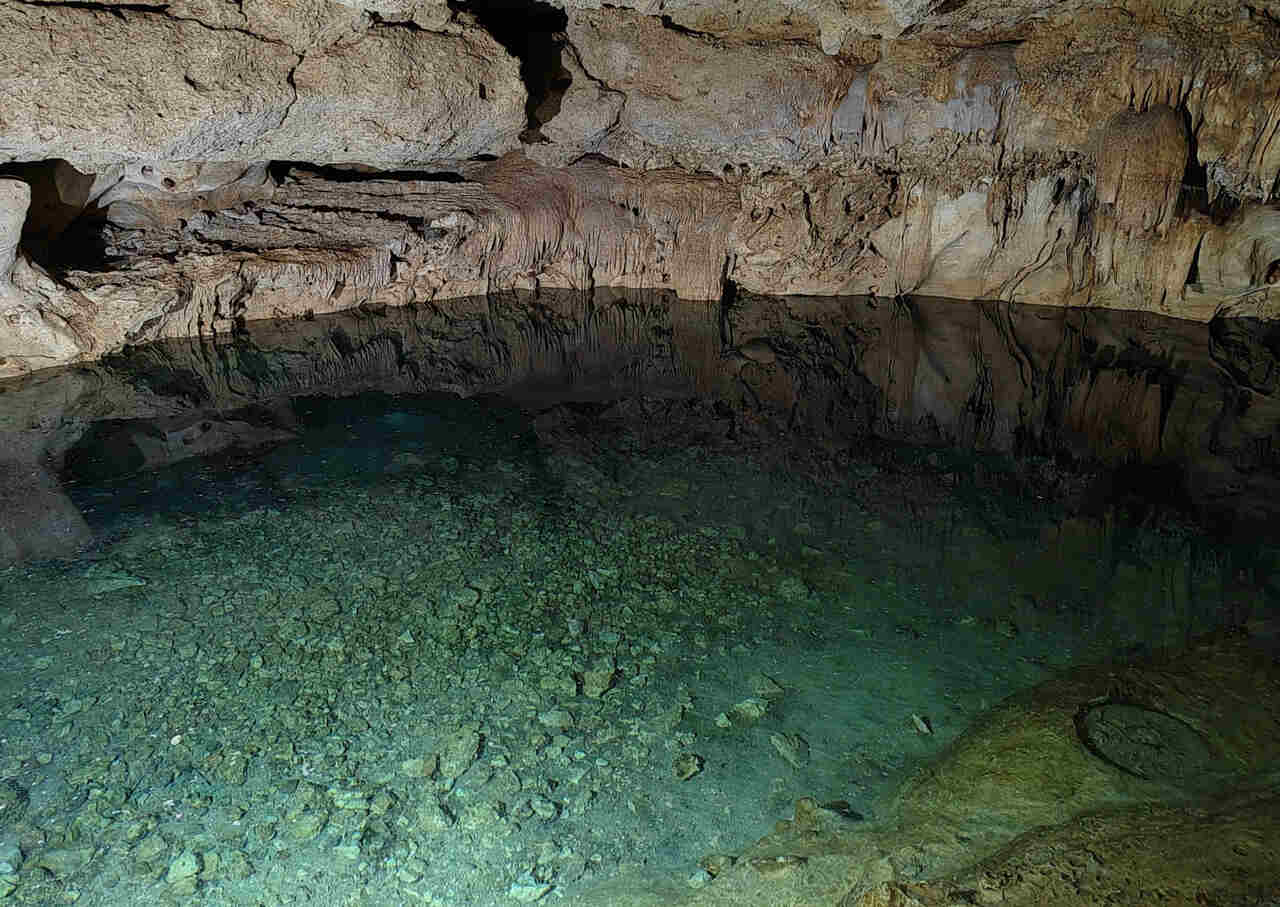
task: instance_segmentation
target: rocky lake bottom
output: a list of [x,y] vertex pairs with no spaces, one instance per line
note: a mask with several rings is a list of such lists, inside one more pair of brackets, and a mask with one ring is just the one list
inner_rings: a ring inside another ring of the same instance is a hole
[[1274,550],[1260,541],[1248,554],[1250,584],[1242,592],[1232,552],[1175,518],[1129,525],[1106,514],[1084,517],[1059,511],[1051,493],[1053,465],[870,442],[824,471],[790,460],[785,445],[661,437],[636,425],[699,425],[698,404],[640,400],[527,414],[508,402],[374,396],[299,404],[307,427],[298,440],[255,455],[229,455],[69,489],[100,541],[81,558],[0,570],[0,894],[15,905],[449,905],[457,907],[570,902],[617,877],[639,873],[679,891],[715,884],[716,870],[810,796],[856,823],[874,819],[899,785],[998,701],[1075,665],[1169,650],[1239,614],[1243,595],[1254,618],[1275,612]]

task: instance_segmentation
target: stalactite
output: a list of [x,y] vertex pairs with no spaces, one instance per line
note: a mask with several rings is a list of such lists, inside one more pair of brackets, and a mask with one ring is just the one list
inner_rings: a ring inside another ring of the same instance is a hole
[[736,214],[736,196],[718,180],[675,172],[636,173],[590,161],[566,170],[545,169],[520,156],[508,156],[484,176],[484,186],[493,194],[465,251],[483,256],[485,274],[493,290],[514,285],[521,278],[557,266],[567,270],[575,286],[586,287],[598,285],[668,285],[688,299],[714,299],[721,294],[729,225]]
[[1189,140],[1181,114],[1168,106],[1158,105],[1144,111],[1125,110],[1112,117],[1104,128],[1097,155],[1098,202],[1111,206],[1117,225],[1124,230],[1154,230],[1162,234],[1173,224],[1182,180],[1189,154]]
[[385,249],[355,249],[351,250],[271,250],[244,262],[240,270],[247,282],[266,288],[296,289],[303,293],[330,296],[339,284],[365,288],[376,288],[388,286],[393,279],[391,253]]

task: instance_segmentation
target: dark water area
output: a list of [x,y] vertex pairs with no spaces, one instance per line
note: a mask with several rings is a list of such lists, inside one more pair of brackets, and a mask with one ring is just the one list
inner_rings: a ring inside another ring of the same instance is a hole
[[999,702],[1078,665],[1175,656],[1207,633],[1276,638],[1280,330],[1263,322],[1191,323],[1124,313],[946,301],[737,297],[723,304],[691,303],[651,291],[506,295],[250,325],[236,336],[169,341],[0,384],[0,634],[0,891],[22,903],[141,904],[163,897],[204,904],[494,904],[578,898],[637,871],[691,894],[715,882],[705,856],[738,852],[806,796],[846,804],[847,821],[873,824],[892,813],[895,792]]
[[[1119,467],[1117,495],[1159,496],[1220,529],[1236,525],[1267,526],[1273,513],[1277,462],[1275,434],[1280,330],[1266,323],[1238,320],[1200,324],[1133,313],[946,301],[739,297],[730,305],[692,303],[649,292],[603,291],[594,296],[546,291],[321,317],[298,323],[254,322],[241,335],[201,341],[178,340],[127,351],[90,370],[98,399],[118,397],[116,419],[227,411],[300,396],[346,396],[366,389],[395,394],[499,395],[532,411],[558,404],[612,401],[639,396],[717,401],[723,414],[708,431],[732,433],[740,422],[760,423],[800,442],[846,444],[869,438],[963,450],[1050,457],[1065,465]],[[62,418],[84,419],[70,400]]]

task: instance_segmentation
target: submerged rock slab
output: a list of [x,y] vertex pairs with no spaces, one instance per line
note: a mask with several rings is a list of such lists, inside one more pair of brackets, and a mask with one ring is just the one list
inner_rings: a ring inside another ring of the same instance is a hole
[[[1076,669],[999,704],[954,742],[935,763],[906,784],[886,818],[856,823],[805,798],[797,802],[794,816],[723,867],[713,882],[688,893],[658,884],[621,881],[572,901],[573,906],[675,904],[702,907],[754,904],[839,905],[846,907],[957,907],[962,904],[1064,905],[1085,903],[1146,904],[1157,898],[1179,903],[1248,903],[1280,894],[1280,799],[1274,789],[1280,722],[1273,709],[1280,687],[1273,640],[1239,634],[1200,640],[1183,655],[1117,667],[1104,666]],[[1176,780],[1143,780],[1099,758],[1081,743],[1073,717],[1096,699],[1139,702],[1189,725],[1217,758],[1216,768]]]
[[1280,859],[1280,799],[1266,787],[1192,807],[1149,807],[1087,815],[1060,826],[1031,831],[973,868],[938,881],[915,883],[884,883],[852,900],[843,901],[853,907],[958,907],[965,904],[994,903],[1016,907],[1065,907],[1082,903],[1145,904],[1156,898],[1170,902],[1249,903],[1274,898],[1280,891],[1274,867]]
[[73,556],[92,541],[92,534],[80,513],[62,490],[58,481],[41,464],[3,459],[0,463],[0,564]]

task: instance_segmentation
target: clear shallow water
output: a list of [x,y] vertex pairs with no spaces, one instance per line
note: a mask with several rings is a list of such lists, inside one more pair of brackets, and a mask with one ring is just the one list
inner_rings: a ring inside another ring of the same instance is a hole
[[[1053,464],[865,441],[834,470],[781,438],[699,443],[679,425],[706,425],[711,407],[661,399],[525,413],[508,402],[376,395],[294,401],[296,442],[68,487],[101,542],[79,559],[8,568],[0,587],[3,838],[18,903],[141,904],[176,895],[202,904],[504,904],[537,897],[552,902],[639,867],[685,882],[706,853],[731,853],[768,831],[801,796],[846,801],[850,813],[873,820],[902,781],[999,700],[1071,665],[1169,649],[1246,611],[1252,620],[1274,611],[1271,548],[1231,549],[1170,518],[1138,528],[1109,513],[1075,517],[1041,493]],[[657,425],[674,426],[684,443],[653,437]]]
[[747,298],[717,309],[648,294],[561,298],[544,292],[536,300],[491,298],[250,328],[250,337],[187,341],[128,351],[107,362],[4,384],[0,413],[4,455],[46,466],[49,482],[13,483],[0,462],[0,502],[68,506],[82,514],[96,541],[80,555],[0,568],[0,887],[14,903],[274,905],[557,903],[639,870],[688,892],[704,855],[736,853],[810,796],[868,823],[884,815],[897,787],[1003,698],[1075,665],[1179,651],[1196,633],[1275,617],[1277,549],[1267,531],[1280,501],[1273,330],[1244,322],[1203,325],[988,304]]

